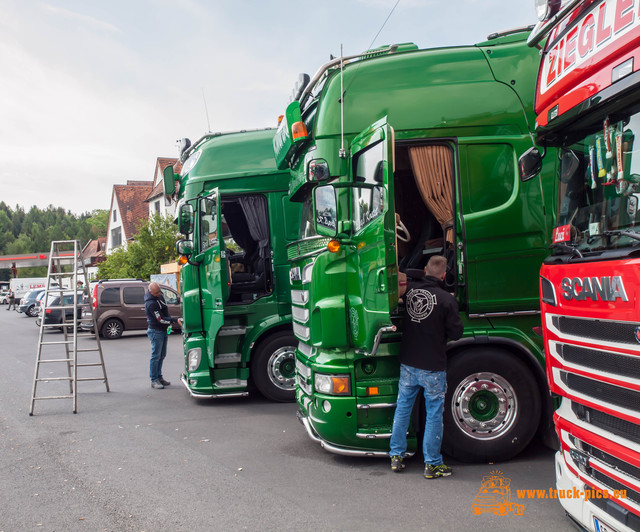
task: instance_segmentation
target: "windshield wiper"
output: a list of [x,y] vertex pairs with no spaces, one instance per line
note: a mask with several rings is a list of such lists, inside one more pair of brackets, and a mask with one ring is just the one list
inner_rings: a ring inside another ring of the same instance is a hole
[[583,254],[577,248],[564,243],[555,243],[550,245],[550,248],[556,248],[571,253],[572,256],[576,256],[580,258],[583,258]]
[[636,240],[640,241],[640,234],[634,231],[622,230],[613,230],[611,231],[605,231],[602,233],[606,236],[625,236],[630,238]]

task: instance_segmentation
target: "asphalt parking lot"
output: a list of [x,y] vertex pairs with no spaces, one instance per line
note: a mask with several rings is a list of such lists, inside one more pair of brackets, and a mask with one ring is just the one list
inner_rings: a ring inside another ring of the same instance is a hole
[[[177,380],[183,364],[180,336],[172,335],[164,375],[173,385],[163,390],[150,389],[148,375],[149,341],[144,333],[126,333],[122,339],[102,342],[111,392],[107,393],[102,382],[79,382],[78,414],[73,415],[71,400],[37,401],[34,416],[28,416],[38,334],[34,319],[12,312],[0,309],[0,495],[0,532],[26,531],[339,530],[554,530],[574,530],[557,500],[519,497],[516,490],[547,490],[554,486],[553,452],[536,442],[516,459],[505,463],[468,465],[447,461],[454,469],[453,477],[426,481],[422,476],[422,464],[414,459],[402,474],[391,473],[386,460],[350,458],[329,454],[309,439],[295,417],[296,405],[271,403],[257,394],[247,398],[196,402]],[[511,480],[511,499],[522,507],[522,515],[472,514],[473,499],[481,487],[482,478],[495,470]],[[45,370],[53,377],[64,368],[51,364]],[[62,333],[50,332],[47,338],[62,339]]]

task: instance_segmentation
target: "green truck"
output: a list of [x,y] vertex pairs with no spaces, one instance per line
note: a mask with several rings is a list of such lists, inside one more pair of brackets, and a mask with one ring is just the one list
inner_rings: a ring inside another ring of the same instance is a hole
[[[505,460],[519,453],[537,432],[552,434],[552,406],[545,379],[537,277],[553,222],[551,206],[554,195],[554,157],[547,157],[538,179],[526,183],[519,180],[518,156],[532,147],[534,84],[541,56],[526,46],[527,30],[491,35],[486,42],[471,46],[419,50],[411,43],[382,47],[356,56],[334,59],[298,90],[299,96],[289,105],[273,141],[278,168],[291,168],[290,200],[302,204],[300,239],[286,248],[291,267],[293,330],[299,341],[296,358],[298,416],[311,438],[330,451],[346,455],[387,456],[397,393],[403,303],[398,296],[398,283],[409,269],[422,269],[431,255],[445,255],[449,265],[445,283],[457,299],[465,327],[464,338],[448,345],[448,390],[446,398],[443,451],[461,461]],[[424,412],[417,400],[413,426],[419,427]],[[408,445],[415,450],[419,435],[411,428]]]
[[193,397],[202,398],[247,395],[252,383],[267,398],[277,401],[295,401],[295,348],[297,341],[293,335],[286,244],[296,239],[301,207],[286,200],[290,173],[276,169],[271,148],[275,129],[206,135],[192,145],[185,138],[181,156],[182,167],[180,175],[174,175],[173,166],[165,171],[165,192],[177,200],[177,215],[179,228],[184,237],[176,246],[182,262],[181,279],[185,365],[181,380]]

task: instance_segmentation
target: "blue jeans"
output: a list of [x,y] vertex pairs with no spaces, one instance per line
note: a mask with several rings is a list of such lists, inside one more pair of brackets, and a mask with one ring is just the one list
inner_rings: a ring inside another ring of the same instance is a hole
[[407,440],[406,436],[414,403],[417,395],[421,388],[423,389],[426,409],[426,418],[423,442],[423,454],[425,464],[438,465],[442,464],[441,446],[443,431],[443,411],[446,389],[446,371],[428,371],[401,364],[401,368],[397,404],[394,417],[392,433],[390,444],[390,456],[404,456],[407,448]]
[[166,331],[148,328],[147,331],[147,335],[151,342],[151,354],[149,370],[149,374],[151,381],[157,380],[162,378],[162,366],[167,352],[168,336]]

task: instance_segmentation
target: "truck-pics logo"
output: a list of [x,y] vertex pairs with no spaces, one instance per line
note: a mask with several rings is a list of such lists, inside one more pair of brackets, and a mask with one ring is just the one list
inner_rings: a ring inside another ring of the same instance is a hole
[[471,507],[472,514],[479,515],[486,512],[501,516],[506,515],[511,512],[515,515],[519,516],[523,515],[525,509],[524,505],[518,504],[511,501],[511,479],[503,476],[502,471],[491,471],[489,475],[483,476],[480,489],[474,498]]
[[569,301],[573,299],[577,301],[585,301],[588,297],[593,301],[601,300],[602,301],[614,302],[618,299],[622,299],[625,303],[628,299],[621,276],[604,276],[602,277],[566,278],[562,279],[561,284],[562,296]]

